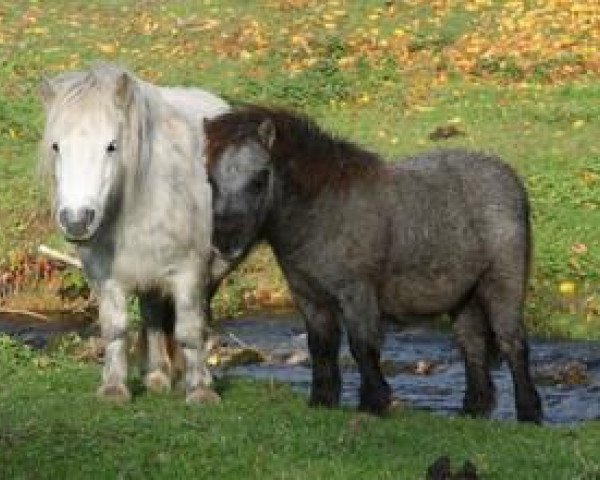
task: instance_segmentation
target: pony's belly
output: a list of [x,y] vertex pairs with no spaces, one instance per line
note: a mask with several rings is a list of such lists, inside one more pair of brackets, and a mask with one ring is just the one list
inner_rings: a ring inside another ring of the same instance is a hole
[[425,280],[421,279],[402,277],[391,277],[380,291],[380,307],[383,312],[392,316],[415,315],[433,315],[447,312],[457,305],[473,285],[473,281],[462,278],[451,278],[442,276]]

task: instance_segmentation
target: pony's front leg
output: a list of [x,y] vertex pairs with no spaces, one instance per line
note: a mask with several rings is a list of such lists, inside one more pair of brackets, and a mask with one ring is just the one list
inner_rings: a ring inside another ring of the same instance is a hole
[[383,376],[380,364],[380,353],[383,340],[383,333],[380,321],[380,314],[376,292],[371,285],[357,281],[355,282],[345,282],[336,293],[343,315],[348,337],[350,350],[357,364],[361,378],[359,409],[377,414],[383,414],[392,402],[391,388]]
[[125,383],[127,378],[127,351],[126,338],[127,316],[126,293],[118,283],[113,280],[108,280],[100,287],[100,294],[99,317],[102,336],[106,346],[101,386],[98,390],[98,396],[118,402],[130,401],[131,395]]
[[309,405],[314,406],[320,406],[333,407],[339,405],[342,385],[342,378],[338,361],[341,339],[341,328],[335,311],[324,302],[320,303],[312,301],[294,291],[294,297],[299,308],[305,319],[308,337],[308,345],[312,362],[312,384]]
[[212,378],[207,365],[208,350],[207,345],[207,329],[205,313],[205,292],[199,286],[197,281],[190,281],[190,276],[178,278],[175,286],[174,293],[176,315],[175,332],[175,339],[183,353],[185,368],[185,390],[187,403],[216,403],[220,401],[219,395],[211,388]]

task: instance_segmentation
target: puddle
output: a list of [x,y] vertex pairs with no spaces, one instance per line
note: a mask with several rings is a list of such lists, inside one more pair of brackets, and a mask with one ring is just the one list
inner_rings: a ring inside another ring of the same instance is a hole
[[40,349],[44,349],[53,338],[62,335],[73,332],[78,333],[81,337],[85,338],[91,335],[97,335],[99,330],[94,321],[95,317],[85,312],[75,314],[69,312],[65,313],[54,313],[50,315],[48,321],[39,320],[24,314],[10,314],[0,313],[0,332],[15,338],[33,348]]
[[[444,415],[457,415],[461,410],[464,387],[464,366],[451,335],[422,328],[403,329],[389,324],[381,359],[387,365],[397,365],[386,376],[395,396],[406,402],[412,408],[431,410]],[[546,422],[567,424],[590,419],[600,419],[600,344],[590,342],[536,341],[531,342],[531,365],[543,403]],[[306,350],[306,337],[303,323],[298,316],[259,316],[223,322],[223,332],[231,332],[244,343],[262,350],[279,353]],[[307,395],[310,389],[311,371],[308,365],[302,363],[295,365],[277,364],[273,365],[263,364],[233,367],[227,370],[229,375],[248,376],[259,379],[271,379],[289,383],[297,390]],[[491,417],[497,419],[515,419],[511,377],[507,367],[504,363],[492,372],[497,391],[497,406]],[[354,406],[358,403],[357,395],[360,378],[351,361],[346,343],[342,347],[343,382],[342,403]],[[570,370],[575,370],[574,378],[583,373],[584,384],[560,384],[561,379],[569,380]],[[418,374],[420,365],[427,365],[433,368],[420,370],[431,374]]]
[[[382,355],[387,377],[395,395],[413,408],[430,410],[443,415],[456,415],[460,412],[464,388],[464,370],[462,361],[451,335],[419,327],[401,328],[389,324]],[[600,419],[600,342],[532,341],[530,354],[532,370],[543,402],[546,423],[567,424],[590,419]],[[290,383],[295,390],[308,396],[311,380],[311,371],[308,362],[303,360],[307,351],[305,328],[297,314],[277,315],[259,314],[238,319],[223,321],[220,327],[226,340],[231,333],[237,341],[267,353],[273,359],[289,359],[294,356],[298,361],[278,361],[216,369],[217,375],[241,376]],[[7,333],[36,348],[43,348],[54,335],[75,331],[84,336],[97,335],[97,329],[86,316],[74,319],[69,317],[59,318],[47,324],[25,318],[10,318],[0,315],[0,332]],[[511,377],[505,364],[492,371],[497,390],[497,407],[491,417],[498,419],[515,419]],[[342,348],[343,384],[342,401],[345,405],[356,406],[359,376],[344,342]]]

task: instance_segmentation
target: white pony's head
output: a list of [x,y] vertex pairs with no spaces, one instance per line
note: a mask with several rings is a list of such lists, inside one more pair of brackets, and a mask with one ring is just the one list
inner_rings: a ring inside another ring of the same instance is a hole
[[133,105],[137,87],[136,80],[128,73],[110,65],[99,65],[88,71],[65,74],[52,79],[43,79],[40,86],[40,94],[46,109],[46,127],[41,147],[43,164],[50,175],[53,183],[55,213],[58,225],[67,239],[71,241],[81,242],[91,239],[104,220],[105,214],[115,196],[123,187],[124,177],[138,152],[131,152],[132,142],[136,144],[137,136],[130,131],[138,127],[132,119],[136,117]]

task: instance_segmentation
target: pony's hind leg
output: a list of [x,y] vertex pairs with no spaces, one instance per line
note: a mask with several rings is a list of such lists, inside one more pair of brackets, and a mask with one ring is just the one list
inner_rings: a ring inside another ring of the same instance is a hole
[[182,350],[185,368],[184,380],[187,403],[216,403],[220,401],[219,395],[211,388],[212,379],[207,362],[208,354],[207,341],[208,332],[205,315],[206,310],[204,297],[195,275],[181,275],[176,282],[174,290],[175,309],[176,313],[175,332],[175,339]]
[[380,353],[383,340],[383,334],[381,326],[380,315],[376,293],[370,285],[357,282],[345,284],[338,292],[337,297],[339,301],[348,335],[350,350],[358,366],[361,378],[359,409],[377,414],[383,414],[390,405],[392,399],[391,390],[382,373],[380,363]]
[[453,324],[457,340],[465,362],[465,379],[466,387],[463,405],[463,413],[474,416],[489,416],[495,405],[495,391],[490,372],[490,362],[494,348],[492,344],[492,335],[484,313],[475,296],[472,296],[460,309],[453,313]]
[[139,294],[141,316],[143,321],[147,345],[147,359],[146,372],[144,378],[144,384],[149,391],[160,393],[171,391],[174,371],[172,359],[169,354],[169,337],[173,335],[175,312],[172,298],[163,296],[160,291],[150,289],[150,291]]
[[127,376],[127,355],[126,334],[127,320],[126,295],[123,289],[114,280],[108,280],[100,287],[99,317],[102,336],[106,345],[104,364],[102,378],[102,383],[98,390],[98,396],[118,402],[125,402],[131,399],[130,393],[125,383]]
[[507,361],[512,375],[515,395],[515,403],[518,420],[540,423],[542,419],[542,410],[541,401],[530,374],[529,365],[529,349],[522,318],[523,293],[518,290],[506,281],[507,276],[501,274],[496,282],[492,277],[487,279],[481,290],[485,309],[498,346],[503,356]]
[[317,304],[300,296],[295,295],[296,301],[306,321],[309,348],[312,364],[312,384],[309,405],[316,406],[334,407],[338,405],[340,400],[342,380],[338,361],[341,339],[341,330],[336,313],[326,306]]

